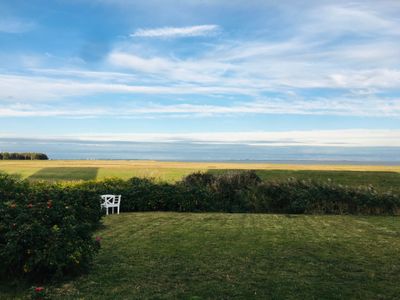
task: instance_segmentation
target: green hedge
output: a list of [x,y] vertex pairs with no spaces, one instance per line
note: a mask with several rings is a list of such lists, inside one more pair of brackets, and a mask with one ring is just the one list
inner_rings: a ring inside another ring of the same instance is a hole
[[291,179],[280,181],[262,181],[253,171],[229,172],[218,175],[214,175],[206,173],[195,173],[188,176],[176,184],[158,183],[152,180],[139,178],[133,178],[129,180],[111,179],[98,182],[94,181],[81,184],[84,188],[99,194],[122,194],[121,212],[145,211],[238,212],[283,213],[334,214],[341,214],[396,215],[400,214],[400,197],[389,191],[384,193],[376,191],[372,186],[366,187],[349,187],[336,184],[332,182],[319,182]]
[[318,183],[311,181],[292,179],[281,182],[266,182],[259,185],[256,189],[249,202],[252,211],[257,212],[263,212],[307,214],[353,214],[376,215],[400,215],[400,197],[389,191],[384,193],[378,192],[371,186],[354,188],[335,184],[330,182]]
[[102,181],[95,181],[82,183],[81,186],[98,194],[122,194],[121,207],[121,212],[144,211],[177,211],[181,212],[188,211],[210,211],[211,203],[212,199],[208,191],[197,188],[186,187],[180,184],[158,183],[152,180],[143,178],[133,178],[128,180],[116,179],[110,179]]
[[99,247],[99,242],[93,239],[92,235],[99,225],[101,216],[98,198],[98,194],[81,186],[77,186],[57,184],[37,183],[32,184],[0,173],[0,277],[13,276],[18,277],[22,276],[36,281],[48,278],[75,274],[87,269]]

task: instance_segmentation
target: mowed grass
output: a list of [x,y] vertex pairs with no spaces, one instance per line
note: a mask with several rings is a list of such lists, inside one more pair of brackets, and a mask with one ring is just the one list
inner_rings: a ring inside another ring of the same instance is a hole
[[[400,292],[400,217],[322,216],[293,215],[192,213],[157,213],[129,213],[104,217],[104,228],[97,233],[103,238],[101,250],[90,273],[70,281],[46,286],[53,299],[398,299]],[[0,299],[23,298],[27,292],[23,286],[3,283],[0,287]]]

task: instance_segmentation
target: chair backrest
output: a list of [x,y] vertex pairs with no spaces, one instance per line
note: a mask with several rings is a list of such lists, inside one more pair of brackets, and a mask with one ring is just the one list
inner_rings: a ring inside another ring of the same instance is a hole
[[119,205],[121,200],[121,195],[115,195],[114,200],[114,204],[115,204]]
[[107,194],[105,195],[101,195],[101,199],[105,202],[103,203],[110,204],[111,204],[115,202],[116,195],[115,197],[115,195]]

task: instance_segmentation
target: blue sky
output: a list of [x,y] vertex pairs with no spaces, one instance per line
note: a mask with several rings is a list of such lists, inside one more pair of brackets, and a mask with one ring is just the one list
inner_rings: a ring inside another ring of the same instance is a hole
[[362,146],[400,146],[400,2],[396,0],[365,1],[258,1],[213,0],[163,1],[94,0],[12,1],[0,0],[0,137],[126,141],[186,141],[206,143],[238,143],[263,145]]

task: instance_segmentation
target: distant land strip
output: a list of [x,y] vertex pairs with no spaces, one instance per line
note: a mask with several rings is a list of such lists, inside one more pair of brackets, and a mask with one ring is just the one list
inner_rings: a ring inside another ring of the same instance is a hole
[[29,152],[25,152],[21,153],[17,152],[0,152],[0,160],[47,160],[49,159],[47,155],[43,153]]

